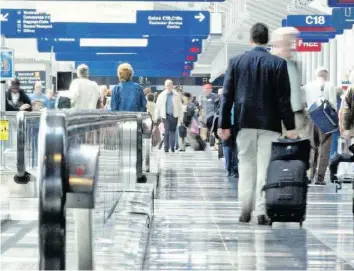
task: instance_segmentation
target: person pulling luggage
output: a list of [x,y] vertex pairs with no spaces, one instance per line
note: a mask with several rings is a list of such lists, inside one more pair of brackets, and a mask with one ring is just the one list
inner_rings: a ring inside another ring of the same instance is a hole
[[225,74],[224,84],[220,112],[220,124],[219,135],[222,140],[227,140],[231,135],[231,111],[234,104],[235,128],[237,132],[237,142],[239,165],[239,178],[238,195],[241,207],[241,214],[239,221],[243,223],[251,222],[252,212],[255,211],[259,225],[269,225],[269,220],[266,215],[264,194],[262,190],[266,182],[267,174],[271,152],[272,141],[276,140],[281,136],[283,122],[289,138],[297,138],[294,115],[291,107],[290,96],[291,91],[286,61],[269,53],[266,48],[269,38],[269,30],[263,23],[256,23],[251,30],[251,42],[253,49],[231,59]]

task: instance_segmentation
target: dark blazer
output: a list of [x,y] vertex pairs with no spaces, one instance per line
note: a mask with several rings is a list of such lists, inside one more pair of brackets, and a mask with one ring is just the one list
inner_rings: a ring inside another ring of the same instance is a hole
[[235,125],[236,129],[249,128],[273,131],[281,133],[282,131],[281,121],[283,121],[284,125],[287,130],[295,129],[295,125],[294,114],[291,107],[290,98],[290,85],[286,61],[267,52],[266,48],[260,47],[255,48],[239,56],[232,58],[229,63],[228,69],[225,75],[222,100],[220,110],[220,128],[227,129],[231,128],[231,110],[234,103],[234,111]]
[[31,106],[25,111],[32,111],[31,102],[30,98],[27,95],[21,88],[19,91],[20,96],[16,104],[13,104],[12,99],[11,90],[8,90],[6,93],[6,111],[20,111],[20,109],[21,105],[25,104],[29,104]]

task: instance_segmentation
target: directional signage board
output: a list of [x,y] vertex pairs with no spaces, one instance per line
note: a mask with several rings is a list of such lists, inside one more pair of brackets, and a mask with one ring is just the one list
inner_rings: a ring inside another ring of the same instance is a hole
[[[132,65],[133,69],[158,69],[175,70],[175,69],[179,70],[182,68],[186,70],[191,70],[193,67],[193,63],[191,62],[186,61],[172,62],[167,59],[164,61],[158,62],[154,61],[150,61],[146,62],[140,61],[133,62],[129,61],[128,63]],[[75,62],[75,67],[77,67],[81,64],[86,64],[89,68],[94,70],[109,69],[116,70],[119,65],[125,62],[119,62],[110,61],[106,62],[86,61],[82,61],[78,62]]]
[[95,38],[118,37],[142,37],[146,35],[153,36],[189,36],[194,37],[201,36],[205,37],[209,35],[210,31],[210,13],[205,11],[161,11],[153,10],[136,12],[136,23],[84,23],[62,22],[51,22],[50,14],[39,12],[35,10],[23,9],[1,9],[1,16],[0,25],[3,36],[11,38],[29,38],[52,37],[62,37],[71,38],[86,37]]
[[81,62],[88,61],[112,61],[133,62],[141,61],[144,62],[153,61],[168,60],[172,62],[179,62],[188,61],[193,62],[197,61],[197,54],[190,53],[186,55],[182,54],[168,53],[159,52],[158,54],[149,52],[151,53],[132,53],[122,54],[116,53],[118,54],[112,53],[93,53],[89,54],[71,53],[56,53],[54,58],[58,61],[77,61]]
[[14,54],[13,50],[5,48],[0,48],[0,58],[1,62],[0,71],[0,78],[1,80],[5,80],[10,79],[14,77]]
[[96,53],[101,52],[110,53],[108,52],[117,53],[128,53],[151,52],[158,52],[160,53],[164,51],[170,53],[182,54],[187,53],[201,53],[202,39],[197,38],[175,37],[151,37],[149,38],[127,39],[115,39],[111,38],[103,39],[90,39],[68,38],[41,38],[37,39],[37,48],[39,52],[63,52],[70,53],[68,52],[79,53]]
[[34,92],[34,86],[36,82],[40,81],[42,84],[42,92],[46,91],[45,90],[46,84],[46,72],[44,71],[16,71],[15,73],[15,77],[20,81],[21,87],[27,94],[30,94]]
[[328,6],[331,7],[354,7],[354,0],[328,0]]
[[296,51],[299,52],[320,52],[321,50],[321,43],[319,42],[305,42],[301,39],[297,39],[296,42]]
[[[144,76],[151,77],[177,77],[190,76],[190,71],[179,70],[175,70],[159,69],[160,70],[155,69],[151,70],[145,69],[134,69],[134,76],[141,76],[146,77]],[[103,69],[99,70],[90,70],[90,76],[117,76],[117,72],[116,69]]]
[[332,17],[329,15],[288,15],[287,18],[286,22],[287,26],[289,26],[296,27],[299,31],[308,32],[334,32],[337,30],[333,27],[332,22]]
[[334,8],[332,11],[333,22],[333,26],[337,29],[341,29],[342,30],[346,29],[350,29],[353,27],[354,21],[354,7],[352,8]]

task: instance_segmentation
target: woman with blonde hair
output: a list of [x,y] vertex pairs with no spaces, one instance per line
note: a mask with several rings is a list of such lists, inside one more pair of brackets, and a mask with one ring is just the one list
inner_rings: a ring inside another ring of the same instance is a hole
[[123,63],[118,66],[117,73],[120,83],[113,87],[112,91],[111,100],[111,110],[114,111],[144,112],[146,112],[146,105],[147,101],[142,88],[140,85],[132,81],[133,75],[133,69],[131,65],[127,63]]

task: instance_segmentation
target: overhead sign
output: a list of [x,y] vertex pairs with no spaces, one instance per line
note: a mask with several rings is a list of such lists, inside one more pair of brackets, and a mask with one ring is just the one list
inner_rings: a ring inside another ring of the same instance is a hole
[[334,8],[332,11],[333,22],[333,26],[337,29],[341,29],[342,30],[346,29],[350,29],[353,27],[354,21],[354,7],[352,8]]
[[354,7],[354,0],[328,0],[328,6],[331,7]]
[[[140,61],[134,62],[130,61],[129,64],[131,64],[134,70],[151,69],[158,69],[175,70],[175,69],[179,70],[182,68],[186,70],[189,70],[193,69],[193,63],[191,62],[186,61],[172,62],[167,59],[163,61],[158,62],[154,61],[150,61],[144,62]],[[77,67],[82,64],[86,64],[89,68],[90,70],[94,70],[109,69],[116,70],[118,66],[125,62],[119,61],[116,62],[112,61],[105,62],[99,61],[82,61],[78,62],[75,62],[75,67]]]
[[332,21],[332,17],[329,15],[288,15],[286,21],[287,26],[296,27],[299,31],[304,32],[335,32],[336,30],[333,26]]
[[186,53],[200,53],[202,45],[202,38],[172,37],[163,37],[153,36],[155,37],[145,38],[128,39],[120,38],[91,39],[69,38],[41,38],[37,39],[37,48],[39,52],[60,52],[91,53],[103,52],[107,53],[111,52],[116,53],[128,53],[151,52],[164,52],[181,54]]
[[[162,69],[134,69],[134,76],[141,77],[139,76],[146,77],[186,77],[190,76],[190,71],[186,71],[182,69],[176,70],[178,69],[171,70],[160,68]],[[105,76],[110,77],[108,76],[116,77],[117,75],[117,70],[115,69],[108,69],[92,70],[91,68],[90,72],[90,76]]]
[[34,86],[36,82],[40,81],[42,84],[42,92],[45,92],[46,84],[46,72],[44,71],[16,71],[15,74],[16,78],[20,81],[20,87],[28,94],[30,94],[34,92]]
[[153,36],[208,36],[210,32],[210,13],[206,11],[161,11],[153,10],[136,12],[136,23],[84,23],[62,22],[51,22],[51,18],[50,14],[28,9],[2,9],[1,14],[2,18],[7,18],[0,21],[0,25],[3,36],[11,38],[29,38],[52,37],[79,38],[78,37],[102,38],[111,37],[142,37],[146,35]]
[[172,62],[187,61],[193,62],[197,61],[197,54],[191,53],[185,54],[181,54],[158,52],[158,59],[155,53],[149,52],[151,53],[132,53],[122,54],[116,53],[118,54],[112,53],[89,53],[85,54],[75,53],[56,53],[54,58],[58,61],[75,61],[79,62],[92,61],[113,61],[132,62],[143,61],[141,62],[152,61],[157,61],[157,59],[162,60],[168,60]]
[[14,54],[13,50],[5,48],[0,48],[0,59],[1,63],[0,70],[0,79],[2,80],[6,80],[10,79],[14,77]]
[[301,39],[297,39],[296,42],[296,51],[299,52],[320,52],[321,50],[321,43],[319,42],[305,42]]

